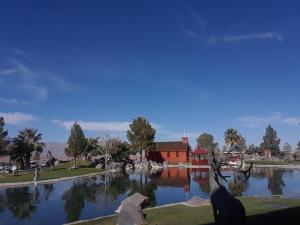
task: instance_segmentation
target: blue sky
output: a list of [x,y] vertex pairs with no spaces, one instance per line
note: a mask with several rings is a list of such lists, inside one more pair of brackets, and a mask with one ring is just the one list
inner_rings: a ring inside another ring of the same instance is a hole
[[247,139],[247,143],[260,144],[267,123],[275,127],[283,143],[288,142],[294,146],[300,139],[300,109],[299,104],[300,60],[300,5],[299,1],[167,1],[156,0],[116,1],[9,1],[0,2],[0,115],[5,117],[10,136],[16,135],[17,131],[25,127],[39,128],[45,141],[67,141],[70,124],[76,120],[83,126],[87,136],[117,135],[123,138],[129,124],[136,116],[145,116],[157,130],[156,140],[175,140],[180,139],[185,129],[194,147],[196,138],[200,133],[209,132],[213,134],[220,145],[224,145],[223,136],[225,130],[231,127],[236,128]]

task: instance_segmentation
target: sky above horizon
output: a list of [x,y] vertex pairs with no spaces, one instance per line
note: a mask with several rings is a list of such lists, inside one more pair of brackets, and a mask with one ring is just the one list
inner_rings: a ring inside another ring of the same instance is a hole
[[238,130],[246,139],[248,144],[260,144],[266,127],[269,123],[276,129],[283,145],[286,141],[295,147],[300,138],[300,109],[299,105],[300,91],[299,87],[300,79],[300,1],[184,1],[159,0],[101,1],[57,1],[10,1],[0,1],[0,116],[4,116],[9,136],[14,137],[18,130],[28,127],[37,128],[43,135],[44,141],[67,142],[70,125],[75,121],[79,121],[87,136],[117,135],[126,140],[125,134],[129,124],[136,116],[142,116],[149,120],[157,130],[156,141],[180,140],[185,130],[194,148],[197,136],[204,132],[212,133],[220,146],[224,145],[224,130],[232,127]]

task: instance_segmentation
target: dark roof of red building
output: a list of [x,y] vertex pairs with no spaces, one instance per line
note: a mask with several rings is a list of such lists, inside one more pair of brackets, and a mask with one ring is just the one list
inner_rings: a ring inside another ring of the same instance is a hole
[[156,142],[156,149],[154,150],[159,151],[188,151],[189,149],[189,145],[181,142],[182,141],[176,141],[172,142]]

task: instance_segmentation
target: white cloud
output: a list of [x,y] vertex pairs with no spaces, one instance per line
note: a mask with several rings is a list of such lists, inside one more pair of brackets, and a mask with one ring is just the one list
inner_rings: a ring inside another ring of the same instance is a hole
[[9,99],[1,97],[0,98],[0,102],[3,103],[7,104],[16,105],[18,104],[18,101],[17,100],[13,98]]
[[29,53],[20,49],[16,48],[11,48],[10,50],[12,54],[23,56],[27,56]]
[[19,112],[14,112],[10,113],[0,112],[0,117],[4,117],[5,123],[8,124],[17,125],[21,125],[26,123],[35,122],[39,120],[34,116],[30,114],[26,114]]
[[[180,133],[181,132],[164,132],[164,136],[167,138],[169,138],[173,140],[181,140],[182,136],[183,138],[184,132]],[[186,132],[185,135],[190,139],[188,140],[193,140],[197,138],[198,138],[201,133],[202,132]]]
[[256,127],[269,124],[279,124],[290,125],[298,127],[300,126],[300,117],[284,117],[281,113],[277,112],[274,112],[269,115],[269,116],[264,117],[250,116],[246,116],[235,119],[238,121],[240,125],[245,126],[252,127]]
[[236,42],[252,40],[266,40],[270,39],[276,40],[280,42],[282,41],[282,36],[276,33],[272,32],[267,32],[265,33],[258,33],[248,34],[244,34],[229,36],[224,36],[220,38],[221,41],[226,42]]
[[182,7],[187,11],[183,14],[175,13],[174,14],[177,19],[178,24],[180,28],[189,38],[193,39],[197,39],[203,42],[208,45],[213,45],[219,43],[234,43],[255,40],[274,40],[279,42],[283,41],[282,35],[275,32],[255,32],[245,33],[233,35],[225,35],[220,34],[216,35],[209,32],[209,29],[207,29],[207,23],[205,19],[196,11],[192,8],[184,6]]
[[7,80],[10,79],[15,78],[15,84],[20,86],[20,88],[34,96],[42,100],[46,99],[50,88],[57,89],[62,91],[66,91],[68,92],[72,90],[72,85],[61,77],[57,75],[47,71],[35,68],[31,68],[17,61],[9,61],[9,68],[3,69],[0,70],[0,75],[2,75],[2,82],[11,83],[11,80]]
[[187,34],[186,35],[193,39],[198,39],[199,37],[197,33],[191,30],[187,29],[183,31]]
[[[114,121],[112,122],[89,122],[80,120],[76,122],[85,130],[91,131],[110,132],[126,132],[129,128],[130,122],[125,121],[123,122]],[[51,121],[54,123],[55,123],[60,126],[65,128],[66,129],[70,129],[74,123],[74,121],[65,121],[57,119]],[[158,124],[152,123],[150,124],[156,129],[160,129],[162,126]]]

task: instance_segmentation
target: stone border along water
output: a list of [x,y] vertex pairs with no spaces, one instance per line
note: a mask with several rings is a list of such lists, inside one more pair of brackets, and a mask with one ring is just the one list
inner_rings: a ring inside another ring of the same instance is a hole
[[[273,167],[277,168],[292,169],[300,169],[300,165],[294,165],[290,164],[284,165],[274,165],[258,164],[253,164],[253,167],[260,167],[264,168],[262,167],[268,168]],[[246,164],[246,166],[248,166],[251,164]]]
[[[111,171],[109,169],[108,171],[104,171],[100,172],[92,173],[81,175],[65,177],[58,178],[54,179],[42,180],[37,182],[37,184],[44,184],[53,183],[57,183],[61,181],[69,180],[86,177],[90,177],[98,175],[106,174],[107,173],[111,173]],[[32,181],[26,181],[24,182],[18,182],[4,183],[0,183],[0,189],[2,188],[15,187],[19,187],[32,185],[36,182]]]

